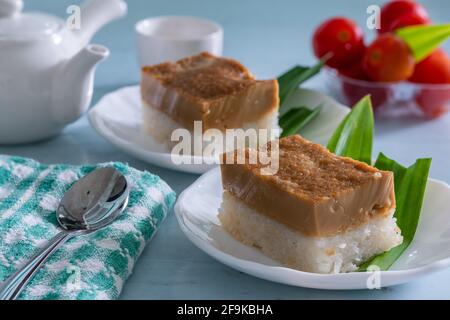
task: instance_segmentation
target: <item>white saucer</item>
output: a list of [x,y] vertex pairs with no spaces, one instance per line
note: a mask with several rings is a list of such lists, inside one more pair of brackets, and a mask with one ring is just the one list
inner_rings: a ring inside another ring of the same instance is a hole
[[[283,267],[278,263],[264,256],[259,250],[246,246],[235,240],[222,228],[217,216],[222,197],[222,190],[220,172],[219,168],[215,168],[201,177],[181,194],[175,206],[175,211],[179,225],[188,238],[199,248],[217,260],[235,269],[260,278],[289,285],[321,289],[368,289],[367,284],[369,277],[374,277],[373,273],[356,272],[332,275],[325,275],[303,272]],[[383,271],[379,273],[380,284],[384,287],[405,283],[450,266],[450,185],[436,180],[429,179],[418,229],[413,242],[389,271]]]
[[[171,153],[141,130],[142,120],[142,113],[139,86],[132,86],[123,88],[104,96],[95,107],[91,109],[88,115],[89,120],[94,129],[107,140],[125,152],[143,161],[162,167],[179,171],[201,174],[216,166],[205,164],[198,156],[183,156],[194,160],[186,162],[203,164],[175,164],[172,160]],[[306,127],[302,133],[305,138],[318,143],[325,144],[338,125],[349,111],[349,109],[326,96],[316,91],[305,89],[298,89],[291,97],[287,103],[292,106],[305,106],[313,109],[323,103],[323,110],[315,120]],[[215,162],[210,159],[209,163]]]

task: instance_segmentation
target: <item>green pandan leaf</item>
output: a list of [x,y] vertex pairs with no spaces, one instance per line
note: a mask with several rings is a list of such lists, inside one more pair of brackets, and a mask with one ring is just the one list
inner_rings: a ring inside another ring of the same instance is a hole
[[431,163],[431,159],[418,159],[412,167],[407,168],[390,159],[383,154],[380,154],[375,165],[378,169],[390,171],[394,172],[394,177],[396,204],[395,218],[397,219],[397,224],[401,231],[403,238],[403,243],[387,252],[381,254],[372,258],[359,267],[359,271],[366,271],[370,265],[375,265],[381,270],[388,270],[409,246],[413,240],[419,221],[430,167]]
[[280,112],[284,109],[285,105],[284,104],[289,95],[303,83],[319,73],[323,65],[322,61],[311,67],[300,66],[296,66],[292,68],[283,74],[278,78],[279,86],[280,108]]
[[410,48],[417,62],[421,61],[427,57],[440,46],[446,40],[450,37],[450,24],[446,24],[444,25],[422,25],[406,27],[400,29],[396,31],[396,34],[406,42]]
[[340,124],[330,139],[327,147],[332,152],[340,156],[350,157],[356,160],[365,162],[371,164],[372,146],[373,142],[374,122],[372,106],[370,96],[366,96],[357,103],[353,108],[353,109]]
[[290,110],[280,118],[279,124],[283,131],[280,137],[284,137],[296,134],[318,116],[322,108],[322,105],[312,110],[305,107],[294,108]]

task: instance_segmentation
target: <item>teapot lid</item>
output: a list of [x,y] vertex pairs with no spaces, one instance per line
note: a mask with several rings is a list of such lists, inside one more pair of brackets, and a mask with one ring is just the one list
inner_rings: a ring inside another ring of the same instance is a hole
[[43,35],[51,35],[62,29],[62,22],[57,18],[46,14],[34,13],[22,13],[23,5],[23,0],[0,0],[0,41],[5,40],[30,40]]

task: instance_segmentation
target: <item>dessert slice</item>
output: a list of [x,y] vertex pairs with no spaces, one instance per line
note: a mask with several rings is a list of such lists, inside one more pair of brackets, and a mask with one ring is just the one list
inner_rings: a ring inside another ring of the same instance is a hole
[[[320,145],[314,144],[297,135],[279,140],[279,171],[274,175],[262,175],[260,170],[264,167],[260,163],[225,164],[221,166],[224,195],[219,217],[224,228],[238,240],[245,244],[259,248],[263,253],[289,267],[304,271],[319,273],[334,273],[354,271],[358,265],[375,255],[388,250],[402,243],[402,237],[393,217],[395,206],[393,173],[379,170],[364,163],[347,158],[336,156]],[[228,163],[231,163],[230,158],[236,160],[237,150],[225,155]],[[255,150],[245,149],[245,159],[250,159]]]
[[261,81],[254,78],[245,67],[235,60],[216,57],[208,53],[203,53],[196,56],[186,58],[174,63],[164,63],[159,65],[143,68],[142,75],[141,91],[144,111],[144,129],[160,142],[170,143],[172,132],[179,128],[186,128],[194,134],[194,121],[202,121],[201,134],[208,134],[208,129],[217,129],[221,131],[237,128],[278,129],[278,83],[275,79]]

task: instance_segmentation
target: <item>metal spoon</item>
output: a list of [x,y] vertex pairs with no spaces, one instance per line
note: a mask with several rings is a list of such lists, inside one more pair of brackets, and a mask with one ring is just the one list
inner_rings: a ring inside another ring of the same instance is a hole
[[111,224],[126,207],[128,203],[129,193],[129,186],[125,177],[115,169],[111,167],[106,167],[94,171],[84,177],[74,184],[66,193],[61,201],[57,210],[57,219],[60,225],[63,230],[48,242],[47,245],[28,262],[14,274],[5,281],[0,290],[0,300],[13,300],[18,297],[26,285],[43,265],[51,255],[55,252],[66,242],[70,239],[76,236],[83,235],[96,231]]

